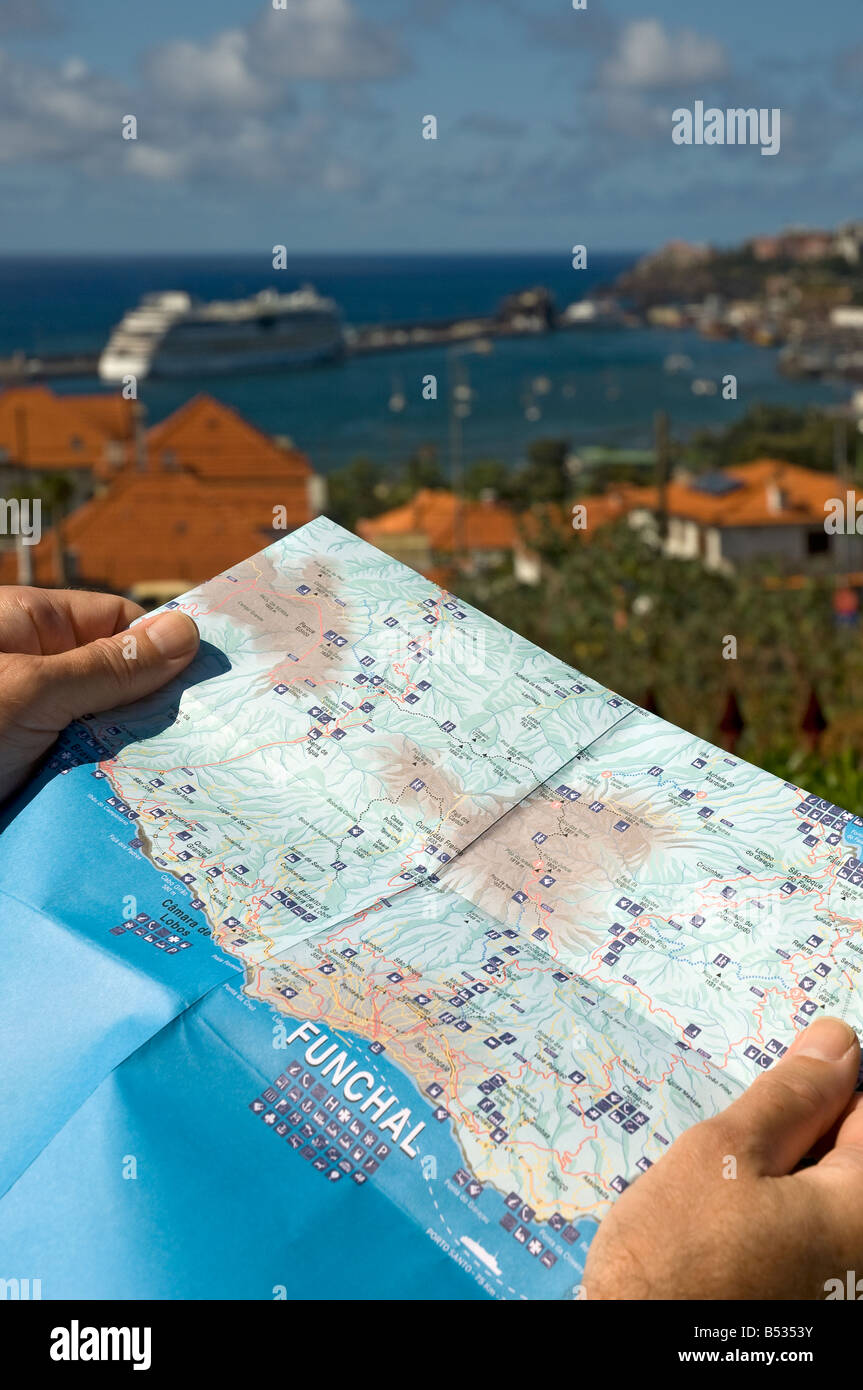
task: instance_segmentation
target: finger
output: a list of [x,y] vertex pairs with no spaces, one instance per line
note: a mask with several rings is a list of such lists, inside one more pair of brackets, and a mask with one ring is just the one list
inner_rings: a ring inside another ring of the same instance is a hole
[[813,1243],[828,1253],[827,1269],[832,1278],[839,1278],[841,1286],[845,1284],[847,1271],[858,1268],[863,1244],[863,1096],[857,1094],[848,1106],[837,1130],[833,1147],[819,1162],[796,1173],[788,1180],[803,1196],[804,1209],[818,1214],[818,1228]]
[[47,716],[57,730],[84,714],[128,704],[158,689],[186,668],[198,649],[199,635],[194,622],[179,610],[170,610],[142,620],[132,628],[45,658],[41,668],[37,699],[43,719]]
[[778,1065],[758,1078],[740,1098],[710,1124],[719,1127],[731,1152],[759,1174],[777,1176],[789,1173],[845,1111],[854,1090],[860,1061],[860,1047],[855,1031],[839,1019],[823,1018],[804,1030]]
[[120,595],[73,590],[53,591],[57,608],[68,617],[74,631],[77,645],[122,632],[129,628],[135,620],[144,616],[145,610],[138,604]]
[[90,641],[122,631],[145,611],[138,605],[117,595],[71,590],[44,590],[23,586],[4,586],[0,591],[0,650],[33,655],[53,655]]
[[835,1147],[839,1133],[846,1119],[861,1099],[859,1092],[855,1092],[850,1099],[848,1104],[831,1127],[818,1139],[810,1152],[804,1158],[803,1163],[807,1165],[815,1164]]
[[856,1175],[861,1199],[863,1199],[863,1095],[858,1093],[854,1097],[838,1129],[833,1147],[820,1161],[815,1171],[822,1170],[828,1172],[835,1170]]

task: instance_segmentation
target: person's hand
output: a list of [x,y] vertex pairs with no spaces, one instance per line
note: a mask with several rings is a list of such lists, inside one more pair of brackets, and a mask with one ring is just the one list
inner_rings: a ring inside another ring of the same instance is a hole
[[145,611],[137,605],[120,597],[98,593],[5,586],[0,589],[0,802],[25,780],[62,729],[76,717],[127,704],[158,689],[187,666],[197,650],[200,638],[192,619],[175,610],[156,615],[129,629],[129,625]]
[[[852,1028],[837,1019],[823,1018],[799,1035],[786,1055],[722,1113],[693,1127],[674,1142],[666,1155],[626,1190],[603,1221],[590,1247],[584,1273],[584,1293],[590,1299],[824,1299],[851,1270],[863,1277],[863,1095],[853,1093],[860,1063],[860,1045]],[[796,1168],[815,1148],[816,1163]]]

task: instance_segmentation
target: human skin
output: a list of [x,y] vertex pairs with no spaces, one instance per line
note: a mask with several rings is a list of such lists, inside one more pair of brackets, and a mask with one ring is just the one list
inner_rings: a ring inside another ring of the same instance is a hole
[[860,1061],[860,1045],[852,1028],[837,1019],[823,1018],[802,1032],[784,1057],[723,1112],[683,1133],[662,1159],[626,1190],[602,1223],[592,1243],[584,1272],[585,1297],[600,1300],[824,1299],[851,1270],[863,1275],[863,1096],[854,1092]]
[[25,781],[65,726],[75,718],[129,703],[153,692],[182,671],[194,657],[200,640],[193,620],[175,610],[143,619],[130,633],[130,624],[144,615],[144,609],[124,598],[99,593],[6,586],[0,589],[0,802]]
[[[858,1037],[845,1023],[825,1017],[800,1034],[788,1053],[721,1114],[691,1128],[619,1198],[594,1237],[584,1272],[584,1290],[590,1299],[822,1299],[829,1279],[845,1280],[847,1271],[863,1271],[863,1097],[854,1093],[860,1062]],[[127,600],[111,595],[10,586],[0,589],[0,802],[25,782],[66,724],[84,714],[124,705],[158,689],[188,666],[200,639],[193,620],[175,610],[130,625],[145,611]],[[799,1167],[814,1148],[819,1161]]]

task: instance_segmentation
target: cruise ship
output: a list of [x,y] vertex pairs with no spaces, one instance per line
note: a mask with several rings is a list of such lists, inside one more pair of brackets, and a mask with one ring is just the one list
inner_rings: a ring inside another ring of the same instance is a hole
[[145,295],[137,307],[127,312],[112,333],[98,363],[98,375],[105,381],[117,381],[127,377],[208,375],[302,365],[337,357],[343,349],[344,338],[340,312],[334,301],[320,296],[312,286],[307,285],[284,295],[270,288],[244,300],[201,302],[183,291],[162,291]]

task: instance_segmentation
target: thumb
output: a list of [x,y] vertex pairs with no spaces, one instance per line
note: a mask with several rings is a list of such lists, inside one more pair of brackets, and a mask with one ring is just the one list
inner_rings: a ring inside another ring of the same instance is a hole
[[845,1110],[853,1094],[860,1061],[860,1045],[853,1029],[841,1020],[830,1017],[820,1019],[798,1035],[788,1053],[776,1066],[761,1076],[720,1117],[739,1137],[739,1151],[760,1174],[775,1176],[787,1174],[808,1154],[815,1142],[829,1130]]
[[42,659],[43,698],[58,729],[87,712],[97,712],[128,704],[157,690],[182,671],[191,661],[199,646],[198,630],[192,619],[177,610],[169,610],[138,622],[127,630]]

